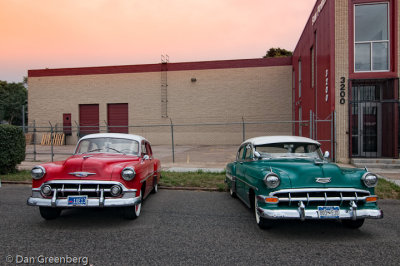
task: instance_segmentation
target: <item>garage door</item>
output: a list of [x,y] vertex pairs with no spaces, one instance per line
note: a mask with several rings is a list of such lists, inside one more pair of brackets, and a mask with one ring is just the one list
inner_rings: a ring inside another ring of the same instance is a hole
[[79,112],[80,136],[83,136],[88,134],[97,133],[99,132],[99,105],[97,104],[83,104],[79,105]]
[[116,104],[108,104],[108,113],[107,111],[108,119],[108,132],[119,133],[128,133],[128,104],[126,103],[120,103]]

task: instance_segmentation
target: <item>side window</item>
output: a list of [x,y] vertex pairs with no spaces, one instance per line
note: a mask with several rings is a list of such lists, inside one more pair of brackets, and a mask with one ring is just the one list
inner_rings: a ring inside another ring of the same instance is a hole
[[253,150],[251,145],[249,143],[247,146],[246,144],[246,149],[245,160],[252,160],[253,156]]
[[152,151],[151,147],[149,143],[146,143],[146,149],[147,153],[151,158],[152,156]]
[[142,149],[141,154],[142,152],[142,156],[146,154],[147,154],[147,152],[145,142],[142,142],[141,149]]
[[237,154],[237,160],[239,161],[243,160],[244,150],[245,152],[245,146],[244,146],[240,147],[240,148]]

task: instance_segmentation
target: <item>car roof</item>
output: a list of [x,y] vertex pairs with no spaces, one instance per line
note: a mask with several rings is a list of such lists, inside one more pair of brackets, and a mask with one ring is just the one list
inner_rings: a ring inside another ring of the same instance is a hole
[[138,141],[140,144],[142,140],[144,140],[148,142],[150,142],[143,137],[138,135],[129,134],[117,133],[97,133],[95,134],[90,134],[85,136],[80,139],[80,141],[85,139],[100,138],[113,138],[128,139]]
[[250,143],[256,146],[268,144],[279,143],[306,143],[315,144],[319,146],[321,145],[320,143],[312,139],[304,137],[294,136],[261,136],[259,137],[251,138],[243,142],[242,144],[246,143]]

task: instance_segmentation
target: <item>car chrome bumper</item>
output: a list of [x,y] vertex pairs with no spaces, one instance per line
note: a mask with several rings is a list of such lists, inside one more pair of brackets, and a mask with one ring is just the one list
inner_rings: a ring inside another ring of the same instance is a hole
[[87,198],[87,205],[83,206],[74,206],[68,205],[68,199],[56,199],[53,203],[52,199],[31,197],[27,199],[27,204],[31,206],[57,207],[64,207],[68,208],[79,207],[79,208],[84,207],[114,207],[133,206],[138,204],[142,201],[140,197],[123,198],[106,198],[102,200],[101,198]]
[[[312,210],[303,209],[299,207],[298,209],[280,209],[276,210],[268,209],[257,207],[257,210],[261,217],[268,219],[298,219],[302,220],[311,219],[321,219],[317,210],[314,209]],[[339,217],[336,219],[351,219],[353,220],[367,218],[374,219],[378,219],[383,218],[383,211],[379,209],[339,209]],[[323,219],[328,219],[327,217]]]
[[[52,188],[52,195],[47,198],[42,196],[41,192],[41,188],[32,188],[32,196],[27,199],[27,204],[31,206],[56,207],[74,208],[75,207],[114,207],[133,206],[141,203],[141,197],[136,197],[137,189],[128,189],[119,182],[103,181],[87,181],[65,180],[56,180],[47,182],[41,185],[66,184],[70,185],[72,184],[78,186],[78,188],[64,188],[64,185],[60,188]],[[68,197],[59,195],[64,195],[64,193],[74,193],[71,195],[83,195],[95,192],[98,196],[88,196],[85,206],[79,205],[80,206],[68,205]],[[119,185],[122,190],[122,195],[119,197],[113,197],[105,196],[105,194],[109,189],[100,188],[100,185]],[[89,188],[82,188],[81,185],[93,185],[97,185],[97,189]]]

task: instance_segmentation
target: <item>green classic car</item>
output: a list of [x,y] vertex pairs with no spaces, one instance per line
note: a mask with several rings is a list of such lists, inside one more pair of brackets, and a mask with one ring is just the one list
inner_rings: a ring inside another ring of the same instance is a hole
[[274,222],[280,219],[298,219],[303,221],[307,219],[340,219],[344,225],[351,228],[358,228],[363,225],[365,218],[383,218],[383,213],[377,205],[377,197],[374,192],[374,188],[377,184],[378,180],[377,176],[366,169],[350,168],[343,168],[328,162],[329,152],[322,155],[319,142],[304,137],[288,136],[264,136],[250,139],[242,143],[238,150],[236,160],[226,165],[226,180],[231,196],[240,198],[249,208],[254,208],[256,221],[260,228],[270,228]]

